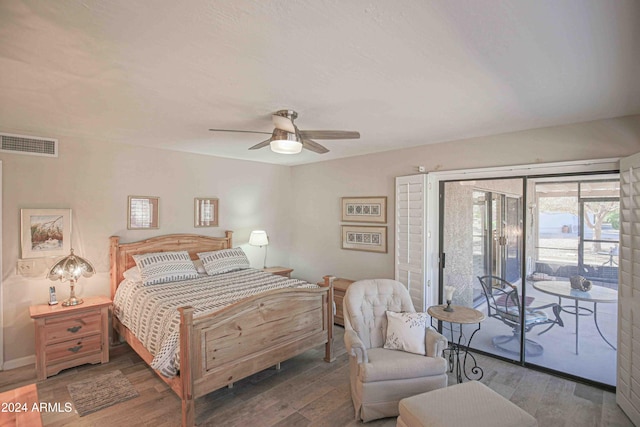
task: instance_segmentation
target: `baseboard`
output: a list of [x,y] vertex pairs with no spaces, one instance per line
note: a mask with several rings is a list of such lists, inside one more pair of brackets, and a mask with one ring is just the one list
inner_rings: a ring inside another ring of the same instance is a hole
[[5,361],[2,367],[4,371],[10,370],[35,363],[36,358],[34,354],[30,356],[28,356],[8,361]]

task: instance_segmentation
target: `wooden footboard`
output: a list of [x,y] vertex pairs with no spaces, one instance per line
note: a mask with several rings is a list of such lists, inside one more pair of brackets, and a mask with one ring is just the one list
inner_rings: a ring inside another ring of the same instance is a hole
[[183,383],[183,413],[185,425],[192,425],[193,399],[199,397],[284,361],[309,349],[325,344],[328,361],[332,361],[332,335],[329,331],[332,327],[332,308],[328,296],[330,288],[310,289],[283,289],[256,296],[205,317],[193,318],[193,308],[180,309],[182,318],[180,375]]

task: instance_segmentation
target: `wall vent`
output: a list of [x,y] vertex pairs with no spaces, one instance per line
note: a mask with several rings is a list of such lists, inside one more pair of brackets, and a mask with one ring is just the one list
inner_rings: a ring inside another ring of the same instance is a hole
[[21,154],[42,156],[51,157],[58,157],[58,141],[57,139],[2,133],[0,133],[0,152],[4,152],[16,154]]

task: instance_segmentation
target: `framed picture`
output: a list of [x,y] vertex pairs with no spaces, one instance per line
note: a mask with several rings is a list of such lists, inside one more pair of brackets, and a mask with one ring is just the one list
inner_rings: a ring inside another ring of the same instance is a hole
[[360,226],[342,225],[342,249],[356,250],[383,253],[387,253],[387,226]]
[[195,198],[194,205],[194,227],[218,227],[218,198]]
[[342,221],[347,222],[358,222],[381,223],[386,223],[386,214],[387,196],[382,196],[380,197],[361,197],[363,198],[345,197],[342,198]]
[[128,219],[127,228],[132,230],[139,229],[159,229],[159,197],[149,196],[128,196]]
[[72,213],[71,209],[21,209],[21,240],[22,258],[35,258],[61,256],[65,256],[70,253],[71,245],[71,219]]

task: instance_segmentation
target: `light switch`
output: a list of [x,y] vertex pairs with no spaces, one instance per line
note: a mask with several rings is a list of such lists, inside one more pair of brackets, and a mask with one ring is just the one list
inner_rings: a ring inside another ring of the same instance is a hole
[[40,258],[34,259],[18,259],[16,266],[16,274],[25,277],[44,277],[47,267],[50,262],[49,260]]

